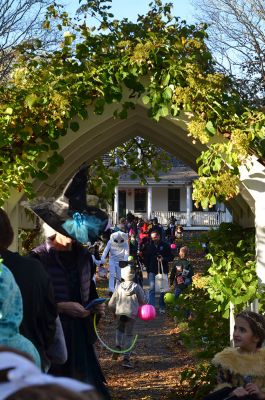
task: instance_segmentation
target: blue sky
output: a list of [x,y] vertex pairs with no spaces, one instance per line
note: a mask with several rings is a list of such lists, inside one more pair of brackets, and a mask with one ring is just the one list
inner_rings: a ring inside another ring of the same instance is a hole
[[[126,17],[134,20],[137,18],[137,14],[145,14],[148,9],[148,4],[152,1],[148,0],[112,0],[112,7],[114,15],[119,18]],[[187,22],[192,22],[192,6],[189,0],[170,0],[174,5],[174,13],[175,15],[187,20]]]
[[[121,19],[126,17],[131,20],[135,21],[138,14],[145,14],[148,9],[148,4],[152,1],[150,0],[112,0],[112,11],[116,18]],[[185,19],[188,23],[192,23],[193,21],[192,15],[194,10],[191,4],[191,0],[168,0],[167,2],[173,3],[174,7],[173,11],[175,16],[181,17],[181,19]],[[74,9],[78,7],[78,0],[74,0],[70,1],[65,0],[61,3],[68,4],[67,9]]]

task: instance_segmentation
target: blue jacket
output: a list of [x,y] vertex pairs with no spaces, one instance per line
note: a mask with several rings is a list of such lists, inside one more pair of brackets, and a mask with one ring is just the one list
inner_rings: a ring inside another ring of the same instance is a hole
[[45,270],[39,261],[30,257],[22,256],[18,253],[7,250],[2,250],[1,255],[4,263],[12,273],[21,292],[23,303],[23,319],[20,328],[20,333],[30,340],[37,349],[41,357],[43,364],[44,368],[48,362],[46,352],[53,341],[56,327],[57,307],[54,301],[54,296],[51,281]]
[[26,353],[30,356],[37,366],[41,367],[40,357],[32,342],[18,332],[23,317],[22,300],[21,294],[12,273],[7,267],[0,263],[0,344]]

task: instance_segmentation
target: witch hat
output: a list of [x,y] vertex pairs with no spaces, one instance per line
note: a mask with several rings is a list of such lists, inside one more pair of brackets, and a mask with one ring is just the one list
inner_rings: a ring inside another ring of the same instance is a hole
[[83,164],[77,172],[71,179],[66,186],[61,196],[56,199],[47,199],[39,198],[35,199],[31,202],[23,202],[22,205],[32,211],[48,225],[57,232],[63,235],[74,239],[84,244],[88,242],[94,243],[105,230],[108,225],[108,216],[105,212],[98,208],[87,205],[86,197],[87,193],[88,171],[88,164]]

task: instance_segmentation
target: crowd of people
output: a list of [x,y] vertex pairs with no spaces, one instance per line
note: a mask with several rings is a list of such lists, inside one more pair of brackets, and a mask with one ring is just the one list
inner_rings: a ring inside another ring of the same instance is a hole
[[[98,263],[105,264],[107,255],[109,255],[109,295],[111,296],[115,290],[115,286],[121,282],[121,263],[128,261],[129,258],[134,261],[136,274],[135,279],[136,283],[142,284],[142,271],[146,269],[149,283],[148,300],[149,304],[156,306],[156,295],[155,286],[156,276],[162,273],[170,276],[171,285],[175,287],[175,296],[178,297],[185,287],[191,284],[193,273],[193,267],[187,262],[182,261],[187,258],[188,248],[184,246],[183,231],[183,226],[177,225],[174,216],[171,217],[167,227],[163,227],[158,221],[156,217],[151,220],[145,220],[141,218],[135,217],[132,213],[128,213],[126,218],[121,218],[118,224],[109,233],[109,238],[101,256],[98,253]],[[164,291],[160,291],[158,309],[161,314],[165,313]],[[180,285],[180,274],[185,278]],[[169,266],[172,261],[174,261],[171,270]],[[187,264],[189,272],[183,267]],[[175,272],[178,266],[178,273]]]
[[[37,400],[48,398],[52,400],[67,399],[107,400],[111,398],[94,346],[97,339],[94,324],[99,322],[105,314],[106,305],[99,302],[90,309],[91,301],[98,298],[95,276],[96,270],[109,259],[109,307],[116,316],[116,348],[113,355],[114,359],[122,355],[124,368],[132,368],[131,352],[135,323],[139,307],[147,303],[155,307],[158,298],[158,311],[165,314],[164,289],[156,296],[156,282],[158,275],[165,275],[174,289],[176,298],[192,283],[193,267],[188,257],[188,248],[184,243],[182,227],[177,225],[173,216],[165,229],[155,217],[151,222],[137,219],[130,213],[111,231],[108,222],[108,215],[97,207],[87,204],[86,190],[87,180],[87,169],[84,165],[71,180],[60,197],[55,200],[40,200],[27,205],[41,219],[46,239],[26,256],[7,250],[13,241],[14,233],[7,213],[0,208],[0,400],[22,400],[33,397]],[[256,399],[265,399],[264,354],[261,346],[265,338],[265,318],[261,315],[247,311],[237,316],[234,333],[235,349],[226,349],[217,355],[213,361],[219,369],[218,380],[221,384],[204,400],[229,398]],[[147,295],[143,289],[142,269],[147,272],[149,286]],[[105,247],[101,251],[95,243],[101,236],[105,236]]]

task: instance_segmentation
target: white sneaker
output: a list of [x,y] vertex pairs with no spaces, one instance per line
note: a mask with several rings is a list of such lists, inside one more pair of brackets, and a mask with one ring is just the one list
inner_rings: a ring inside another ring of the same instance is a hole
[[133,365],[130,360],[124,360],[122,364],[122,366],[126,368],[131,368],[129,369],[133,368]]
[[165,314],[165,309],[159,309],[159,313],[161,314]]

